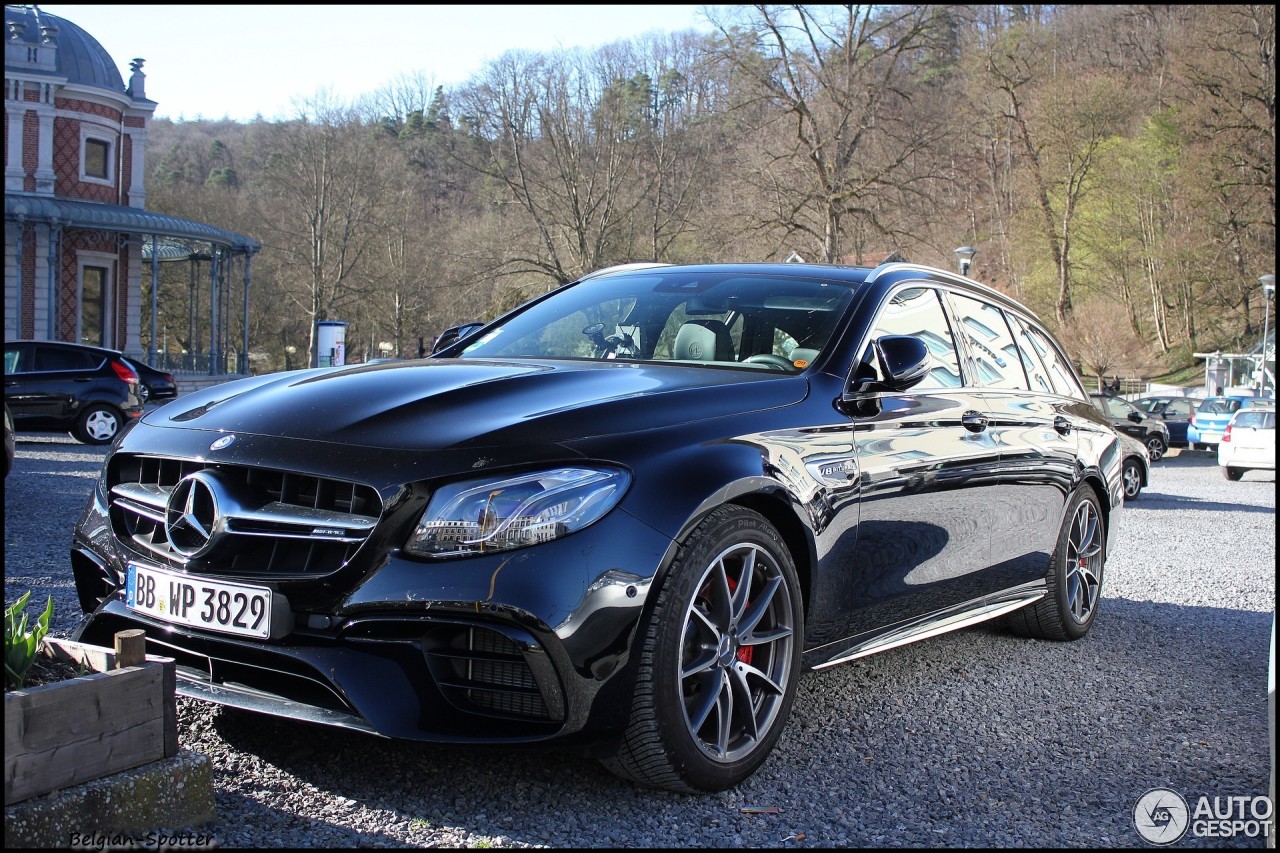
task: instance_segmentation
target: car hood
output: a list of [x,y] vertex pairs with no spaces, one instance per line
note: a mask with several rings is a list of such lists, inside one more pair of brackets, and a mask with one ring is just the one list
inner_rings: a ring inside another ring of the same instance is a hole
[[548,443],[653,429],[733,414],[766,410],[803,400],[808,388],[806,379],[762,371],[618,362],[433,359],[418,361],[288,372],[231,382],[185,396],[148,414],[143,421],[152,427],[212,430],[393,449],[420,450],[530,443]]

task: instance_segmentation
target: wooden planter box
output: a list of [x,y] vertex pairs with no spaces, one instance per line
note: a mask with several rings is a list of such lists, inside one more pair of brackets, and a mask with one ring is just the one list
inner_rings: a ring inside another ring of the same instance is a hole
[[116,653],[111,649],[46,636],[41,654],[85,666],[92,671],[87,675],[5,694],[5,805],[10,804],[176,755],[178,748],[175,696],[175,667],[172,659],[148,655],[142,664],[115,669]]

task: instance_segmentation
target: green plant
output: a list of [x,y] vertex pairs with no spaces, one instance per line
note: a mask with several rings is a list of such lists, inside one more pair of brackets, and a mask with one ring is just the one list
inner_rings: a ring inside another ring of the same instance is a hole
[[31,667],[35,660],[43,637],[48,633],[53,612],[53,601],[51,595],[43,612],[29,628],[28,615],[25,611],[30,595],[29,591],[5,609],[5,667],[6,689],[16,689],[21,688]]

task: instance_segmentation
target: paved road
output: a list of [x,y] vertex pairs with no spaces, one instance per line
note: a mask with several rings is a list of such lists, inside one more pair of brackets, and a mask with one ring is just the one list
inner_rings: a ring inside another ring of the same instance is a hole
[[[1074,644],[1038,643],[984,625],[802,677],[792,719],[774,756],[739,789],[701,798],[635,789],[575,753],[426,747],[233,713],[187,700],[180,700],[181,745],[212,756],[216,773],[219,843],[229,846],[1008,846],[1143,846],[1131,818],[1139,797],[1152,788],[1165,787],[1187,798],[1264,795],[1267,776],[1267,651],[1275,608],[1275,478],[1270,472],[1227,483],[1208,453],[1177,453],[1155,466],[1151,486],[1124,512],[1119,546],[1109,561],[1103,608],[1089,638]],[[67,557],[70,532],[106,453],[52,433],[20,436],[16,468],[5,483],[5,601],[27,590],[56,596],[55,633],[69,634],[78,619]],[[1177,846],[1261,846],[1257,838],[1207,839],[1187,836]],[[776,814],[743,812],[757,806],[777,808]]]

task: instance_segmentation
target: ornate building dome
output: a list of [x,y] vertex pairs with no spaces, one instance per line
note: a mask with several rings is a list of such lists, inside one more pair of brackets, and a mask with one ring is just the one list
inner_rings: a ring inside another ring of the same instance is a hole
[[[125,91],[123,79],[114,60],[94,37],[72,22],[40,10],[38,6],[15,6],[5,5],[5,19],[7,31],[6,72],[43,70],[66,78],[68,83],[99,87],[119,94]],[[48,52],[35,50],[39,46],[56,46],[56,50]],[[26,46],[29,50],[13,50]]]

